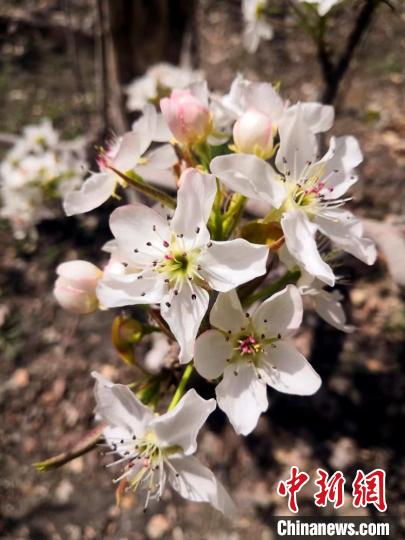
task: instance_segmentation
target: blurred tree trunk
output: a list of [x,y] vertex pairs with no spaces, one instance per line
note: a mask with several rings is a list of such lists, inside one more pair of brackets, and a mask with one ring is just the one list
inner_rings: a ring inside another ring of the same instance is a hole
[[171,63],[178,64],[180,59],[184,36],[188,23],[192,18],[194,0],[97,0],[99,13],[104,86],[104,106],[109,128],[121,133],[128,128],[128,118],[125,112],[124,103],[123,87],[134,78],[143,74],[149,66],[157,62],[166,61]]

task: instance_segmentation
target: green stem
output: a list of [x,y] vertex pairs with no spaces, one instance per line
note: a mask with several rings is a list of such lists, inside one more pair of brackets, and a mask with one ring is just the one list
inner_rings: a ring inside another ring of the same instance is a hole
[[183,395],[187,384],[193,371],[193,363],[189,363],[184,371],[181,379],[178,386],[168,407],[168,411],[172,410],[178,403]]
[[243,303],[245,308],[249,306],[258,300],[262,300],[266,299],[283,288],[288,284],[292,283],[296,283],[300,276],[300,270],[293,270],[289,271],[277,281],[269,285],[263,289],[257,292],[252,294],[246,298]]
[[222,226],[223,228],[223,239],[228,239],[231,235],[239,222],[244,209],[247,198],[242,195],[236,193],[232,198],[229,208],[225,214]]
[[212,238],[215,240],[221,240],[223,231],[223,225],[221,209],[222,203],[222,191],[221,186],[218,179],[216,180],[217,186],[217,190],[213,206],[211,218],[210,220],[212,225]]
[[131,170],[130,176],[112,167],[110,167],[111,170],[126,182],[133,187],[139,192],[160,202],[166,206],[172,209],[176,209],[176,200],[172,197],[159,189],[155,188],[144,182],[142,178]]

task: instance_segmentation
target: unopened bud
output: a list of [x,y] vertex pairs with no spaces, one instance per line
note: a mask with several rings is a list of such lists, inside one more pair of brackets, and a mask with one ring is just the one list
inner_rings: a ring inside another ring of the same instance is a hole
[[238,119],[234,125],[233,131],[233,135],[236,151],[243,153],[254,154],[264,159],[268,159],[273,154],[273,139],[274,131],[272,122],[268,116],[254,109],[249,109]]
[[55,283],[54,290],[54,295],[59,304],[65,309],[74,313],[81,314],[87,314],[95,311],[98,307],[98,300],[96,294],[97,283],[103,274],[101,270],[93,264],[82,260],[67,261],[58,266],[57,271],[58,277]]
[[211,128],[211,115],[207,106],[193,95],[190,90],[173,90],[169,98],[163,98],[160,102],[160,106],[165,120],[174,136],[179,143],[189,145],[204,141],[207,137]]

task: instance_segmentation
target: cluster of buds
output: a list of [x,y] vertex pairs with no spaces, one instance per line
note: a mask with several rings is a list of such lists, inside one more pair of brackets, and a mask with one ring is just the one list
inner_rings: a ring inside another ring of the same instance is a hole
[[[324,320],[343,331],[350,331],[338,292],[328,289],[337,282],[330,253],[342,250],[371,265],[377,256],[373,242],[363,237],[361,223],[343,206],[348,199],[345,193],[357,179],[354,169],[363,159],[358,143],[353,137],[331,137],[328,151],[320,157],[317,134],[333,127],[334,108],[317,103],[287,103],[269,83],[256,83],[238,77],[225,97],[210,93],[205,82],[195,82],[162,98],[158,107],[147,104],[132,130],[116,140],[112,151],[103,152],[99,161],[100,171],[90,175],[79,189],[67,195],[64,204],[68,215],[90,211],[122,189],[149,197],[153,205],[136,203],[119,205],[112,213],[109,222],[112,238],[103,249],[110,255],[103,270],[86,261],[71,261],[58,266],[55,297],[64,308],[83,315],[99,308],[115,310],[140,305],[144,320],[118,314],[113,324],[113,341],[121,358],[147,372],[147,356],[154,358],[153,372],[136,385],[114,384],[95,373],[97,413],[106,426],[103,432],[106,445],[119,457],[114,463],[123,467],[116,479],[122,489],[143,490],[145,509],[153,499],[160,499],[167,482],[185,498],[208,502],[224,513],[233,513],[234,505],[220,482],[192,456],[197,448],[196,435],[217,405],[225,412],[236,432],[245,436],[254,430],[261,414],[268,408],[267,389],[304,396],[318,392],[322,379],[290,340],[301,324],[307,299]],[[214,383],[216,399],[204,400],[191,387],[186,393],[194,367],[198,374]],[[134,346],[145,338],[154,344],[144,359],[132,354]],[[244,214],[245,204],[253,204],[259,200],[262,213],[250,222]],[[176,357],[166,364],[164,356]]]

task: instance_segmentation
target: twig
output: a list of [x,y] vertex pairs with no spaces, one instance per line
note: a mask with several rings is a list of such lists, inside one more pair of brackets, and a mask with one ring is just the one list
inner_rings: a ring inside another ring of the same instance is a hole
[[34,465],[37,470],[42,472],[52,470],[60,467],[95,448],[102,440],[102,434],[105,424],[100,424],[90,432],[71,449],[41,462],[34,463]]
[[151,186],[143,182],[140,177],[139,177],[133,173],[131,177],[112,167],[110,168],[113,172],[122,178],[122,179],[141,193],[155,200],[160,202],[166,206],[172,209],[176,209],[176,200],[165,192]]
[[[331,63],[329,59],[329,66],[326,64],[327,60],[323,58],[323,72],[326,68],[326,87],[322,99],[323,103],[331,104],[335,101],[341,82],[347,71],[356,50],[360,43],[363,36],[370,25],[377,8],[382,1],[380,0],[366,0],[356,20],[355,24],[347,42],[345,49],[334,67],[330,70]],[[318,45],[318,56],[322,59],[322,55],[326,53],[326,50],[322,50],[325,46],[323,38]]]

